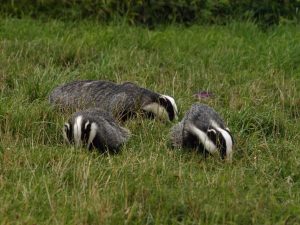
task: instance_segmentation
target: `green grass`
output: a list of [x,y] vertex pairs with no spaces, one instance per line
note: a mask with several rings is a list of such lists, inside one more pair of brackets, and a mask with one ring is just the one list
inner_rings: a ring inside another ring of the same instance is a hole
[[[263,33],[255,25],[234,23],[227,26],[193,26],[188,28],[172,26],[151,31],[142,28],[119,25],[106,26],[91,22],[69,23],[54,21],[45,22],[23,19],[1,18],[0,24],[0,224],[300,224],[300,28],[295,26],[281,26]],[[192,151],[169,149],[168,134],[173,123],[163,123],[153,120],[133,120],[125,124],[134,134],[119,155],[105,156],[67,146],[63,143],[61,129],[63,122],[70,116],[54,111],[48,104],[47,97],[50,91],[59,84],[77,79],[104,79],[120,82],[130,80],[155,91],[175,96],[180,112],[180,119],[193,102],[198,101],[191,96],[202,89],[212,91],[216,97],[205,101],[223,115],[234,134],[236,142],[233,163],[225,163],[216,156],[205,157]]]

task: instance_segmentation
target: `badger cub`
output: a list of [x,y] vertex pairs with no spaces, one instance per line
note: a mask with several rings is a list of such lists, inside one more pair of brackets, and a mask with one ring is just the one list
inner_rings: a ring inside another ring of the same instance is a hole
[[179,147],[196,148],[213,154],[214,153],[219,152],[222,158],[231,161],[232,157],[232,150],[234,142],[231,134],[229,129],[225,124],[223,120],[215,110],[208,106],[203,104],[193,104],[190,109],[186,113],[182,121],[176,125],[172,127],[170,135],[171,143],[173,147]]
[[121,145],[127,141],[130,136],[130,131],[118,125],[110,114],[99,109],[95,108],[85,110],[74,113],[67,123],[64,124],[63,133],[64,138],[68,143],[73,144],[77,147],[86,147],[90,149],[96,148],[102,153],[106,152],[107,150],[111,152],[118,152]]

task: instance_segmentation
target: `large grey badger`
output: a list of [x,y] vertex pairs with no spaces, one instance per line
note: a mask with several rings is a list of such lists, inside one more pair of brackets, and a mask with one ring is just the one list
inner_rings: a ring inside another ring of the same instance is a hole
[[214,153],[219,151],[220,154],[223,159],[225,158],[231,161],[232,157],[233,139],[229,129],[225,124],[223,120],[215,110],[208,106],[204,104],[193,104],[187,112],[181,122],[172,127],[170,134],[171,143],[173,147],[178,147],[197,148],[203,151],[207,151],[210,153]]
[[64,124],[63,133],[64,138],[68,143],[73,144],[77,147],[86,147],[89,149],[97,148],[102,153],[107,151],[114,152],[118,152],[121,145],[125,143],[131,135],[130,131],[125,128],[121,127],[108,113],[96,108],[92,108],[74,113],[67,123]]
[[124,120],[135,115],[139,112],[143,112],[150,117],[156,116],[160,118],[169,120],[171,121],[176,118],[178,113],[176,104],[173,98],[169,96],[159,94],[130,82],[126,82],[121,84],[117,84],[113,82],[100,80],[85,80],[81,81],[75,81],[56,87],[50,94],[49,100],[51,104],[57,106],[62,109],[84,109],[92,107],[96,107],[108,112],[111,112],[114,117],[118,119]]

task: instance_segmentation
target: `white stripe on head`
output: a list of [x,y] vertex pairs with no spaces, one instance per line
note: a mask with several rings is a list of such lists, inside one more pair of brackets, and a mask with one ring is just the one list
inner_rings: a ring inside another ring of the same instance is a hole
[[190,124],[189,127],[190,132],[196,136],[197,136],[200,142],[202,143],[206,150],[210,152],[210,153],[214,153],[218,151],[216,146],[210,139],[205,132],[204,132],[192,124]]
[[70,139],[69,141],[66,131],[66,128],[69,132],[70,130],[70,124],[69,123],[65,123],[63,129],[63,137],[67,143],[70,143]]
[[81,116],[77,116],[79,117],[76,117],[74,125],[74,136],[75,146],[78,147],[81,145],[81,133],[82,121],[83,117]]
[[92,123],[91,126],[91,130],[89,134],[89,137],[87,145],[88,149],[90,146],[91,143],[92,145],[92,142],[94,139],[97,133],[97,130],[98,128],[96,123]]
[[178,109],[175,101],[173,97],[167,95],[163,95],[161,96],[167,99],[171,102],[172,105],[174,110],[175,117],[176,121],[178,119],[177,115],[178,113]]
[[164,107],[157,103],[153,102],[153,103],[147,105],[143,107],[143,111],[144,109],[145,111],[154,113],[156,116],[162,119],[167,120],[169,117],[168,113]]

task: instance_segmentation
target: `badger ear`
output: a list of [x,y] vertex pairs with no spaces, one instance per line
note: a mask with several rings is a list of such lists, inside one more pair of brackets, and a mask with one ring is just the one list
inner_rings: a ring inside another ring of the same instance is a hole
[[207,132],[209,133],[213,132],[212,133],[216,134],[217,133],[215,129],[208,129]]
[[65,131],[69,131],[70,129],[70,124],[66,122],[64,125],[64,129]]
[[91,129],[91,123],[88,121],[86,122],[84,128],[85,126],[86,133],[88,133],[88,135]]
[[86,129],[90,128],[90,122],[88,120],[85,124],[84,128],[85,126],[85,130]]
[[84,126],[84,130],[82,134],[82,140],[85,142],[83,143],[88,143],[89,135],[90,137],[91,128],[91,124],[88,120],[87,122],[85,122]]

